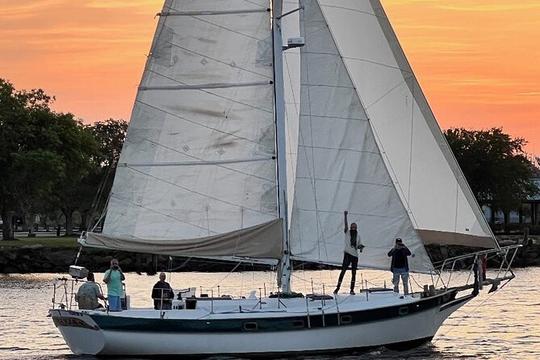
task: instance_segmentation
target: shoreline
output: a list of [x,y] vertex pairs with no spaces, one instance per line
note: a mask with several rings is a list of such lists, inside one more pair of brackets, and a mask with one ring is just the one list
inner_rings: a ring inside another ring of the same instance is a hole
[[[102,249],[84,248],[76,265],[84,266],[95,273],[107,269],[112,258],[118,258],[124,271],[154,274],[161,271],[188,272],[229,272],[235,268],[239,271],[268,271],[272,267],[268,265],[230,262],[189,258],[172,258],[162,255],[141,254]],[[36,242],[32,240],[20,240],[10,241],[8,245],[4,245],[0,240],[0,273],[6,274],[21,273],[48,273],[52,272],[65,273],[74,262],[78,251],[78,246],[75,238],[53,238],[49,240],[44,239]],[[523,267],[540,266],[540,238],[535,236],[529,238],[529,243],[519,250],[512,267],[518,268]],[[438,246],[425,246],[433,262],[471,252],[471,248],[455,246],[442,247]],[[317,264],[307,264],[295,263],[294,267],[309,270],[317,270],[334,269],[339,267],[328,266]],[[503,246],[512,243],[516,243],[517,237],[501,239]],[[498,266],[497,261],[489,261],[488,266],[493,267]],[[50,241],[50,245],[43,245]]]

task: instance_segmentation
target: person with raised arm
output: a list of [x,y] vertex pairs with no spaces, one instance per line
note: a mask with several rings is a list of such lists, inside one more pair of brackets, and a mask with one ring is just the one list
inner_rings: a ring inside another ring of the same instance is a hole
[[348,211],[344,211],[344,255],[338,282],[334,294],[338,293],[340,289],[342,281],[347,269],[351,264],[351,279],[350,294],[353,295],[355,294],[354,290],[356,277],[356,272],[358,264],[358,252],[362,252],[364,246],[361,242],[356,223],[351,223],[350,229],[348,223]]

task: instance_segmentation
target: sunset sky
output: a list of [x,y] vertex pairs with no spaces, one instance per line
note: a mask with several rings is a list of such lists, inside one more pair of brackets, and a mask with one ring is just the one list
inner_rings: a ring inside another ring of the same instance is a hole
[[[386,10],[436,116],[442,127],[462,127],[478,129],[502,126],[511,135],[525,138],[530,142],[526,149],[529,153],[540,155],[540,44],[540,0],[382,0]],[[161,8],[162,0],[0,0],[0,78],[8,79],[19,89],[42,88],[56,97],[55,110],[71,112],[86,122],[115,118],[128,119],[142,70],[157,21],[154,16]]]

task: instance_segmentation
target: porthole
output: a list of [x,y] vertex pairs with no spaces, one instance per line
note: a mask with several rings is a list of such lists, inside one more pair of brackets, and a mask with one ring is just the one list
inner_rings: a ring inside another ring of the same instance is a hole
[[350,315],[341,315],[340,320],[341,318],[341,324],[348,324],[352,323],[352,316]]
[[400,307],[398,311],[399,315],[404,316],[402,315],[407,315],[409,312],[409,308],[406,306],[402,306],[404,307]]
[[249,331],[257,331],[258,329],[258,324],[255,322],[247,322],[243,324],[243,326],[244,330]]
[[292,325],[293,325],[294,328],[304,328],[304,321],[302,320],[294,320]]

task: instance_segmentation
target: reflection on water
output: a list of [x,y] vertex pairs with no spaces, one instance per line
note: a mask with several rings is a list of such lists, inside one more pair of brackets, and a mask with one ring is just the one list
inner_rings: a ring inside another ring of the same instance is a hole
[[[446,321],[430,344],[407,352],[397,352],[381,348],[367,352],[342,355],[336,358],[343,359],[540,359],[540,296],[535,284],[540,275],[540,267],[516,271],[517,278],[502,290],[488,295],[486,291],[455,313]],[[60,334],[46,314],[52,302],[52,280],[59,276],[54,274],[20,275],[0,276],[0,359],[95,359],[91,358],[71,355]],[[204,292],[212,288],[221,294],[246,295],[253,291],[270,292],[275,281],[275,274],[268,272],[244,272],[240,273],[180,273],[172,274],[170,281],[174,288],[196,287]],[[324,291],[330,292],[338,275],[337,271],[297,271],[293,279],[293,288],[307,293]],[[133,307],[151,307],[150,289],[157,280],[157,276],[127,274],[127,285]],[[369,280],[370,286],[390,284],[390,277],[388,272],[363,271],[358,282]],[[337,356],[312,356],[301,359],[334,360]],[[419,286],[427,281],[418,275],[415,279]],[[96,274],[96,279],[101,280],[103,274]]]

